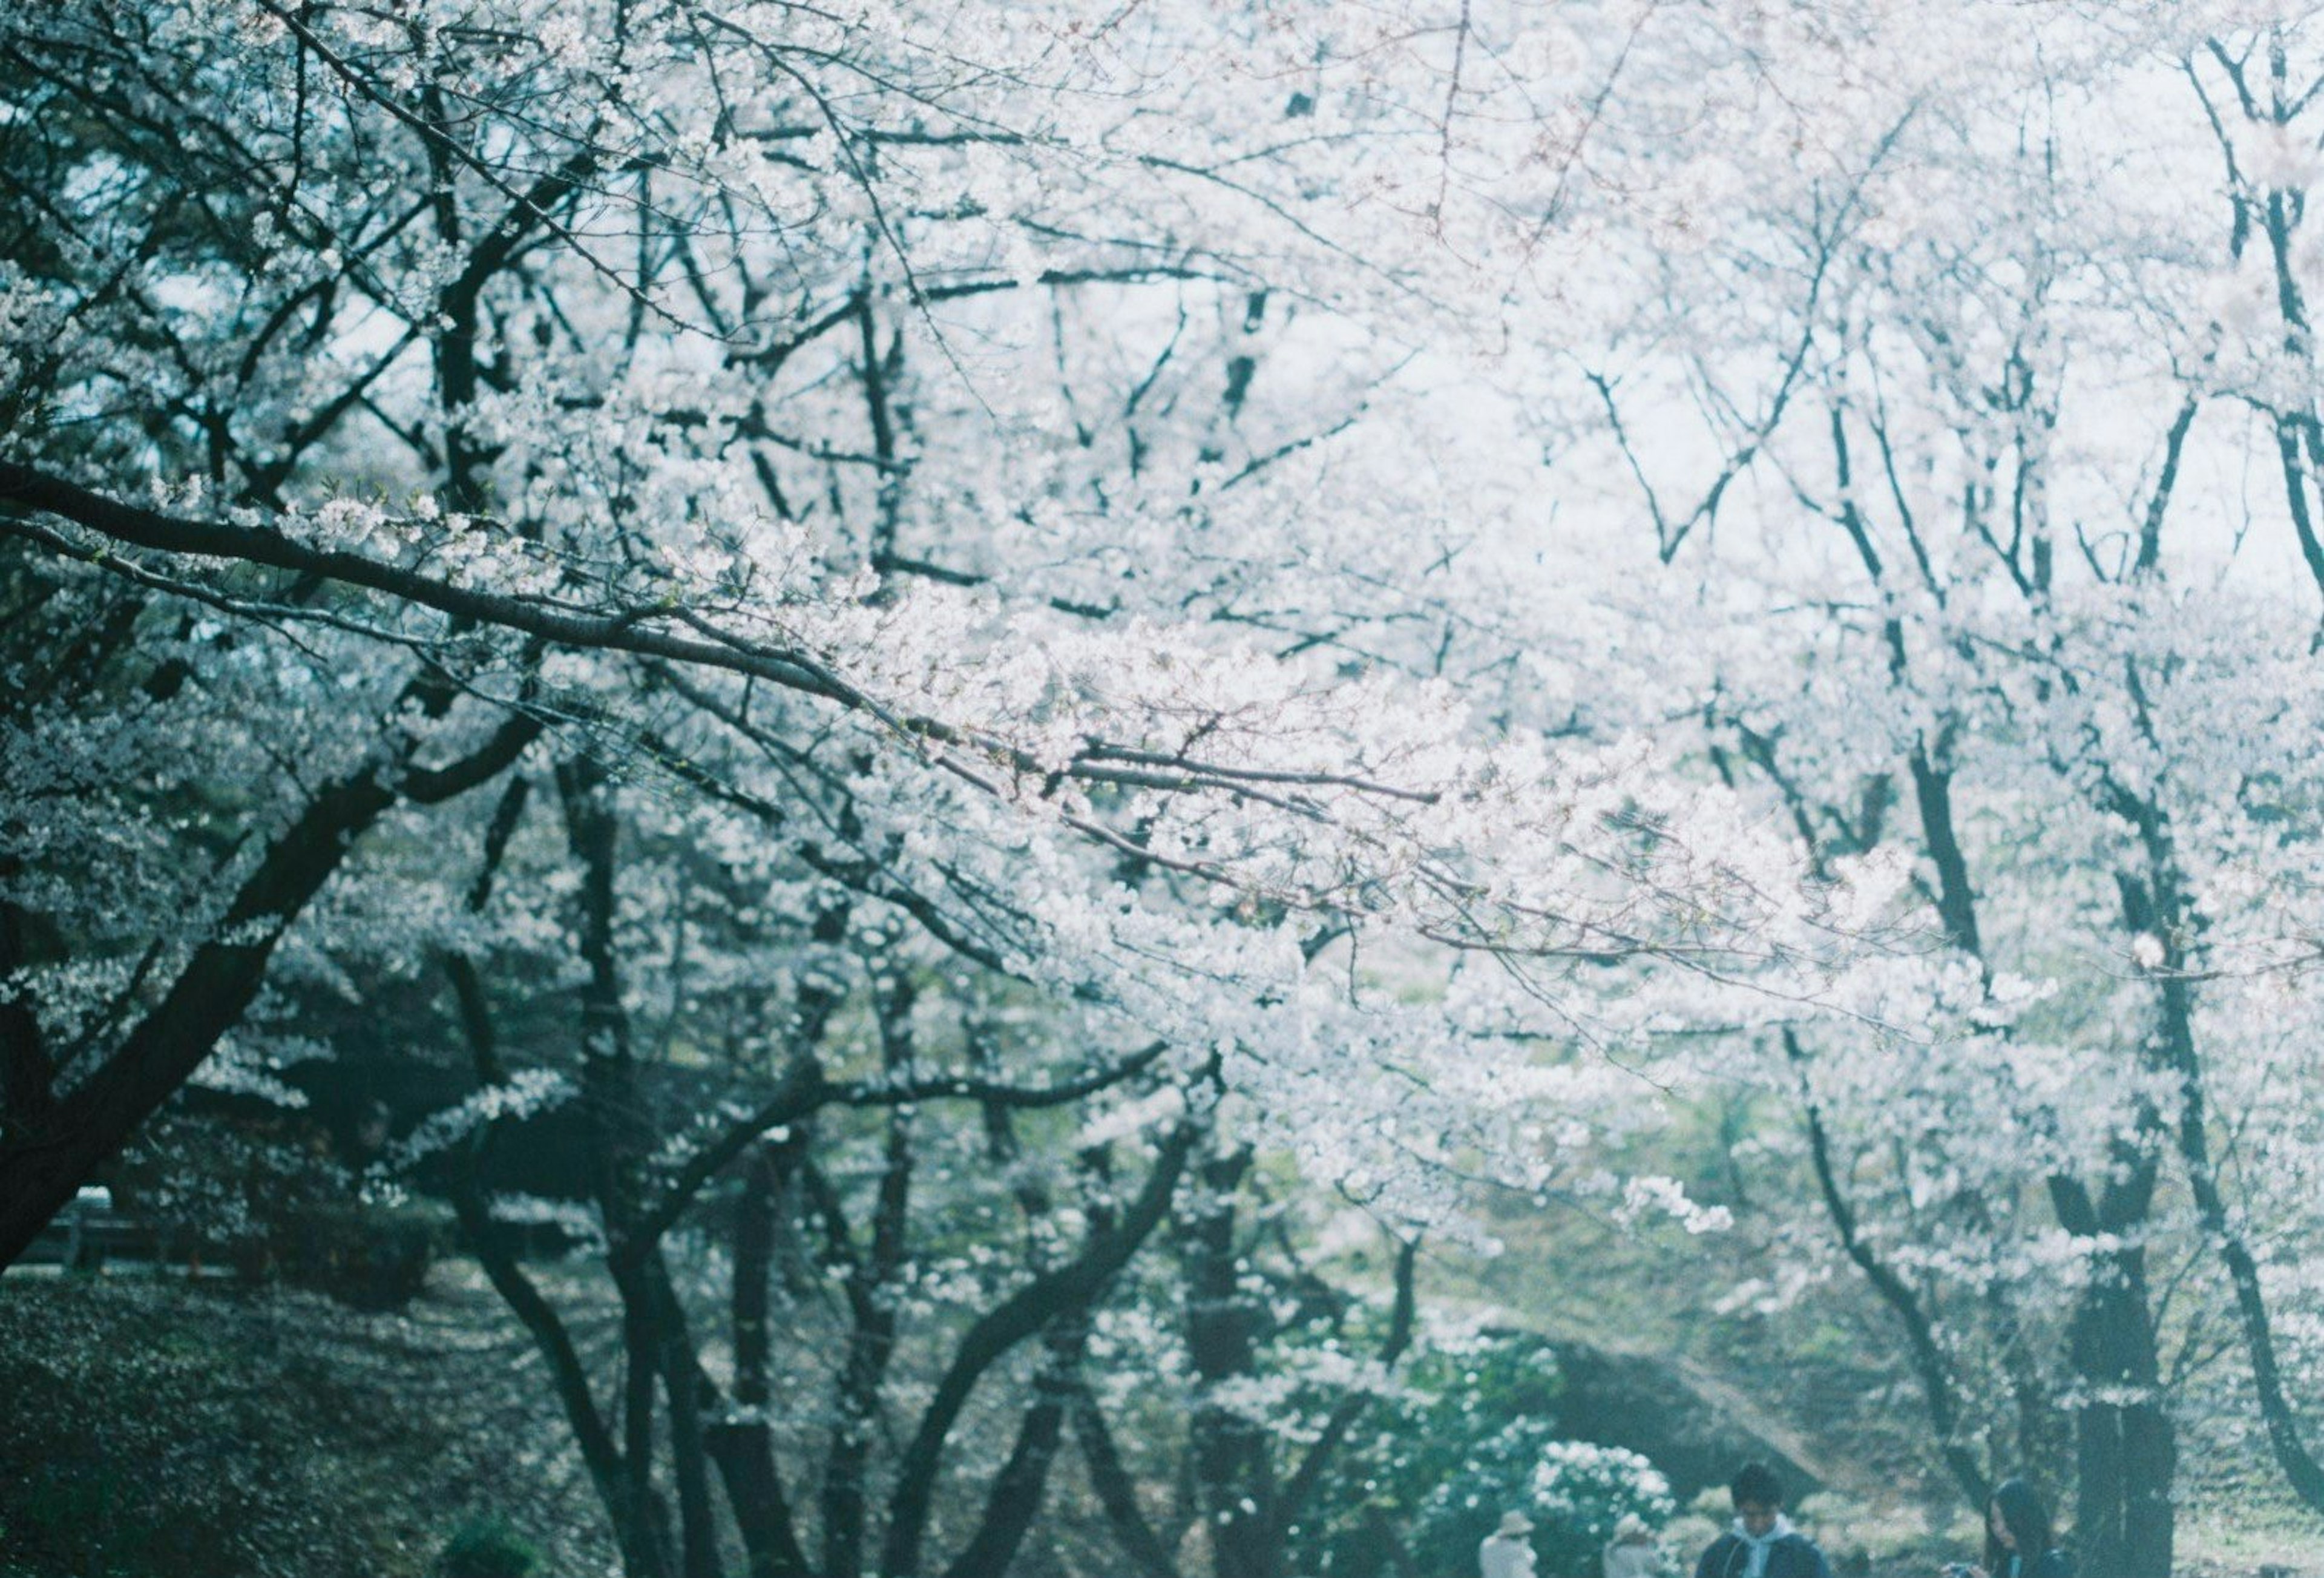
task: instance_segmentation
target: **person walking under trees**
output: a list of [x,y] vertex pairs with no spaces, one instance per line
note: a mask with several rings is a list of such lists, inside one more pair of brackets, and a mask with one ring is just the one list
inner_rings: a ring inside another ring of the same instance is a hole
[[1600,1571],[1601,1578],[1663,1578],[1663,1552],[1647,1523],[1636,1513],[1627,1513],[1619,1519],[1611,1540],[1602,1548]]
[[1503,1513],[1499,1528],[1480,1544],[1479,1559],[1480,1578],[1535,1578],[1536,1555],[1527,1537],[1535,1527],[1523,1512],[1513,1510]]
[[2055,1544],[2050,1513],[2043,1498],[2025,1479],[2014,1477],[1997,1486],[1988,1500],[1983,1566],[1953,1565],[1945,1571],[1958,1578],[2072,1578],[2072,1563]]
[[1694,1578],[1831,1578],[1830,1567],[1817,1546],[1795,1530],[1784,1514],[1784,1490],[1779,1476],[1765,1463],[1752,1462],[1739,1470],[1729,1486],[1736,1517],[1735,1525],[1706,1548],[1696,1565]]

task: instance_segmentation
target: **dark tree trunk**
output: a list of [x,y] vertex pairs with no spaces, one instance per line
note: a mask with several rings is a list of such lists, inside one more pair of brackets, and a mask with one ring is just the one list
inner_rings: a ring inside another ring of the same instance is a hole
[[662,1386],[669,1422],[669,1443],[678,1498],[682,1570],[686,1578],[722,1578],[718,1527],[713,1499],[710,1462],[706,1450],[701,1406],[713,1389],[702,1370],[688,1323],[659,1246],[648,1254],[644,1269],[650,1318],[657,1331]]
[[[1333,1407],[1319,1435],[1284,1483],[1277,1500],[1275,1526],[1272,1531],[1279,1570],[1293,1570],[1289,1554],[1323,1478],[1354,1427],[1373,1406],[1373,1398],[1361,1391],[1350,1393]],[[1382,1367],[1394,1367],[1410,1343],[1416,1316],[1416,1272],[1419,1241],[1416,1238],[1399,1243],[1394,1264],[1389,1325],[1378,1356]]]
[[[55,1103],[53,1084],[55,1075],[28,988],[19,981],[0,1001],[0,1148],[38,1132],[51,1118]],[[14,905],[0,901],[0,982],[8,982],[27,964],[23,913]],[[14,878],[22,867],[13,859],[0,858],[0,881]]]
[[1046,1335],[1047,1354],[1035,1384],[1034,1400],[1021,1422],[1017,1441],[990,1490],[981,1522],[966,1546],[947,1568],[945,1578],[980,1578],[1006,1572],[1039,1512],[1089,1331],[1086,1310],[1074,1312]]
[[1384,1566],[1397,1578],[1422,1578],[1416,1561],[1400,1534],[1379,1507],[1366,1508],[1364,1518],[1365,1528],[1378,1545]]
[[633,1535],[623,1554],[630,1578],[663,1578],[673,1570],[668,1509],[654,1483],[657,1393],[665,1361],[665,1320],[649,1264],[655,1244],[639,1237],[651,1130],[645,1098],[637,1075],[617,965],[614,889],[619,832],[603,767],[586,758],[560,764],[558,775],[570,848],[582,868],[578,916],[580,953],[588,972],[581,990],[582,1112],[589,1135],[592,1185],[607,1237],[607,1267],[622,1306],[622,1458],[627,1466],[626,1503],[616,1514],[617,1524]]
[[742,1183],[733,1222],[733,1278],[730,1322],[734,1355],[733,1414],[706,1426],[705,1444],[725,1487],[728,1503],[747,1553],[749,1578],[807,1578],[810,1569],[798,1539],[774,1453],[772,1426],[765,1412],[772,1401],[772,1335],[770,1293],[779,1207],[788,1162],[797,1158],[783,1146],[763,1141],[751,1149],[741,1167]]
[[[496,1121],[488,1118],[451,1161],[448,1190],[465,1238],[503,1301],[524,1326],[543,1357],[628,1573],[649,1573],[659,1571],[660,1551],[655,1529],[633,1518],[638,1500],[631,1486],[632,1469],[596,1402],[588,1374],[564,1321],[523,1270],[491,1222],[478,1176],[498,1132]],[[480,1089],[501,1085],[507,1079],[483,975],[470,958],[456,951],[445,960]],[[528,780],[512,778],[487,827],[484,861],[466,899],[470,914],[482,913],[529,796]]]
[[[217,937],[197,947],[162,999],[127,1035],[97,1071],[59,1100],[43,1095],[32,1120],[0,1141],[0,1269],[13,1264],[77,1191],[197,1069],[257,994],[275,945],[344,861],[355,842],[401,796],[426,804],[448,799],[499,775],[539,732],[538,724],[513,718],[476,752],[438,770],[411,767],[416,740],[392,730],[372,760],[318,792],[269,848],[217,923]],[[415,683],[407,692],[440,712],[440,687]],[[31,1056],[41,1049],[19,1039],[13,1055]],[[20,1070],[10,1075],[12,1087],[30,1076]]]
[[[2161,1368],[2143,1247],[2131,1242],[2097,1255],[2070,1333],[2071,1363],[2081,1397],[2075,1416],[2077,1486],[2075,1530],[2084,1572],[2130,1578],[2170,1578],[2174,1535],[2175,1430],[2161,1390]],[[2080,1238],[2137,1233],[2147,1219],[2157,1170],[2153,1150],[2125,1145],[2116,1176],[2098,1203],[2070,1179],[2052,1178],[2050,1188],[2061,1222]]]
[[1087,1310],[1159,1224],[1170,1205],[1197,1134],[1194,1127],[1183,1125],[1163,1143],[1139,1193],[1114,1224],[1091,1233],[1072,1260],[1038,1276],[980,1317],[964,1334],[899,1461],[880,1564],[885,1578],[914,1578],[920,1572],[927,1529],[947,1444],[972,1392],[992,1366],[1027,1339],[1085,1317]]
[[[270,849],[222,917],[217,934],[237,940],[207,942],[198,948],[160,1003],[134,1028],[100,1069],[59,1101],[44,1103],[0,1145],[0,1266],[11,1265],[78,1190],[198,1068],[256,995],[275,944],[291,921],[345,859],[350,845],[394,801],[383,764],[373,763],[319,792]],[[26,1076],[12,1075],[12,1089]]]
[[1208,1162],[1200,1172],[1198,1188],[1184,1224],[1187,1344],[1198,1389],[1191,1427],[1192,1457],[1201,1512],[1210,1531],[1215,1578],[1276,1578],[1276,1490],[1266,1437],[1261,1426],[1213,1400],[1214,1389],[1253,1372],[1259,1315],[1241,1284],[1236,1238],[1235,1194],[1250,1162],[1248,1152],[1239,1151]]
[[2176,1521],[2172,1494],[2176,1461],[2174,1427],[2156,1389],[2155,1344],[2144,1306],[2143,1271],[2135,1279],[2092,1289],[2074,1325],[2075,1362],[2082,1383],[2095,1391],[2076,1415],[2078,1485],[2076,1527],[2083,1570],[2130,1578],[2170,1578]]
[[1136,1482],[1124,1462],[1097,1399],[1085,1384],[1077,1383],[1073,1418],[1077,1439],[1081,1442],[1093,1486],[1114,1534],[1139,1578],[1179,1578],[1173,1556],[1139,1504]]
[[1795,1033],[1787,1028],[1782,1033],[1783,1045],[1801,1080],[1803,1116],[1809,1141],[1810,1158],[1822,1203],[1842,1248],[1897,1319],[1903,1330],[1941,1454],[1967,1500],[1981,1506],[1990,1494],[1990,1481],[1960,1437],[1961,1408],[1948,1361],[1938,1340],[1938,1328],[1919,1294],[1864,1238],[1835,1165],[1829,1134],[1810,1080],[1807,1057]]
[[[863,1569],[870,1487],[866,1480],[880,1393],[896,1349],[899,1293],[908,1255],[908,1213],[915,1163],[911,1118],[900,1109],[890,1113],[868,1250],[849,1250],[847,1292],[852,1321],[849,1344],[839,1379],[822,1502],[825,1578],[857,1578]],[[909,1073],[912,1056],[909,1025],[914,995],[909,980],[884,972],[875,983],[874,1004],[883,1047],[883,1067],[892,1078]],[[838,1227],[836,1195],[829,1194],[822,1204],[828,1224]]]
[[473,1160],[457,1162],[452,1196],[466,1238],[502,1298],[526,1328],[549,1364],[549,1373],[622,1555],[624,1572],[632,1578],[659,1578],[668,1567],[660,1530],[653,1522],[640,1522],[637,1510],[641,1500],[632,1487],[632,1467],[597,1407],[586,1370],[563,1322],[494,1233],[475,1179]]
[[2120,881],[2126,920],[2133,930],[2159,938],[2165,952],[2153,979],[2161,1018],[2161,1049],[2178,1081],[2181,1102],[2175,1138],[2200,1221],[2227,1272],[2259,1408],[2271,1447],[2289,1487],[2313,1511],[2324,1514],[2324,1468],[2304,1438],[2283,1383],[2276,1350],[2274,1327],[2255,1259],[2225,1198],[2210,1146],[2208,1089],[2195,1033],[2194,989],[2185,949],[2190,907],[2169,825],[2159,807],[2145,801],[2125,807],[2134,811],[2148,856],[2144,879],[2126,872]]

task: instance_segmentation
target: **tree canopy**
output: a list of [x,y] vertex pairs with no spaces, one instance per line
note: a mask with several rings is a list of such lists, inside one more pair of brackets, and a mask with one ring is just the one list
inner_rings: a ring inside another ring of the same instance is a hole
[[[438,1190],[543,1353],[632,1573],[719,1572],[727,1527],[761,1573],[989,1572],[1021,1542],[1068,1432],[1123,1548],[1157,1575],[1170,1562],[1085,1370],[1179,1297],[1190,1480],[1221,1574],[1272,1574],[1365,1407],[1314,1404],[1275,1440],[1252,1393],[1327,1352],[1366,1398],[1414,1347],[1416,1237],[1482,1240],[1471,1191],[1560,1192],[1710,1232],[1731,1214],[1624,1158],[1679,1104],[1732,1089],[1780,1111],[1803,1259],[1845,1262],[1892,1320],[1948,1472],[1976,1500],[2010,1452],[2070,1456],[2092,1570],[2167,1573],[2190,1375],[2218,1343],[2286,1484],[2324,1512],[2307,1382],[2317,1375],[2314,1064],[2317,642],[2324,454],[2307,193],[2324,170],[2319,22],[2302,5],[1437,4],[952,7],[661,0],[56,0],[0,22],[0,1264],[191,1082],[278,1098],[383,1003],[445,1099],[377,1158],[373,1187]],[[780,1452],[771,1309],[810,1263],[842,1287],[813,1518]],[[580,1341],[502,1231],[530,1211],[586,1238],[622,1313],[618,1366]],[[1336,1293],[1290,1232],[1316,1189],[1388,1232],[1387,1280]],[[956,1430],[1005,1380],[1023,1405],[968,1518],[941,1500]],[[576,1121],[587,1174],[553,1201],[510,1184],[510,1136],[547,1114]]]

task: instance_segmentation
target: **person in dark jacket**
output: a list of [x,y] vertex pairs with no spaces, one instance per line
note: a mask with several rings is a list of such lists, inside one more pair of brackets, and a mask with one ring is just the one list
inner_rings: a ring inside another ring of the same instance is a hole
[[1954,1569],[1965,1578],[2072,1578],[2072,1562],[2055,1543],[2049,1510],[2041,1495],[2023,1478],[2010,1478],[1996,1487],[1988,1501],[1983,1566]]
[[1831,1578],[1830,1567],[1819,1547],[1794,1528],[1783,1512],[1785,1493],[1779,1476],[1765,1463],[1754,1462],[1742,1467],[1729,1486],[1737,1520],[1730,1530],[1720,1536],[1702,1554],[1695,1567],[1695,1578]]

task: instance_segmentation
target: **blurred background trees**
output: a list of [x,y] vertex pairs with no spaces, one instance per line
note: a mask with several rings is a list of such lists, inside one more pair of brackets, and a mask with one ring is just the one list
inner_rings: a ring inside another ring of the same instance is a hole
[[[625,1572],[906,1574],[1112,1566],[1228,1578],[1457,1566],[1503,1501],[1530,1502],[1549,1565],[1579,1571],[1621,1509],[1663,1516],[1711,1481],[1675,1439],[1592,1427],[1515,1326],[1644,1350],[1709,1415],[1720,1370],[1762,1397],[1743,1446],[1790,1410],[1960,1501],[2019,1465],[2065,1488],[2090,1571],[2172,1572],[2179,1515],[2225,1463],[2324,1509],[2315,1452],[2315,808],[2317,517],[2316,24],[2303,7],[1148,5],[1118,13],[430,0],[386,9],[249,0],[69,0],[0,23],[0,1260],[96,1180],[180,1253],[392,1306],[450,1253],[490,1286]],[[459,1560],[520,1559],[482,1523]]]

